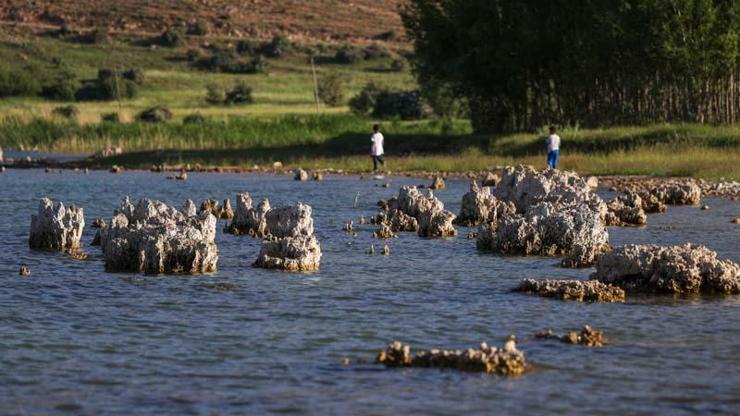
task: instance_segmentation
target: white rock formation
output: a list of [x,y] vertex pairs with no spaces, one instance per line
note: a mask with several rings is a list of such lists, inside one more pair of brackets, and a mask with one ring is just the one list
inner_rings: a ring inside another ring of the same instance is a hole
[[315,271],[319,269],[321,256],[320,244],[314,235],[314,229],[312,215],[312,209],[309,205],[298,203],[299,204],[269,210],[265,215],[267,237],[263,240],[260,253],[254,265],[259,267],[289,271]]
[[262,200],[256,208],[252,208],[252,200],[249,194],[245,192],[237,194],[236,199],[236,208],[232,221],[227,228],[226,232],[237,235],[242,234],[248,234],[257,237],[264,237],[267,233],[266,213],[270,210],[270,205],[267,199]]
[[627,194],[618,196],[607,204],[608,213],[605,219],[605,224],[618,226],[627,225],[643,225],[647,223],[647,215],[644,210],[642,198],[637,194],[629,191]]
[[476,181],[470,182],[470,191],[463,196],[461,209],[460,213],[455,220],[454,224],[468,227],[475,226],[485,223],[496,222],[498,218],[504,215],[515,214],[516,208],[513,202],[507,202],[499,200],[491,194],[491,187],[479,187]]
[[42,198],[39,203],[37,214],[32,215],[29,240],[29,247],[36,249],[48,249],[65,251],[79,248],[81,238],[85,223],[83,209],[73,205],[66,209],[62,201],[55,204],[49,198]]
[[596,263],[596,271],[590,276],[593,279],[619,286],[628,291],[683,294],[702,293],[740,294],[740,265],[730,260],[719,260],[716,253],[704,246],[687,243],[681,246],[665,247],[650,245],[625,245],[599,257]]
[[452,224],[455,218],[454,214],[445,210],[442,201],[435,197],[430,189],[426,196],[422,195],[416,187],[412,186],[403,186],[400,191],[397,199],[389,201],[390,210],[396,209],[401,211],[407,215],[416,218],[419,226],[418,231],[418,235],[424,237],[449,237],[457,235],[457,231]]
[[[202,212],[195,216],[187,215],[158,201],[143,199],[134,207],[125,197],[119,212],[112,217],[109,227],[100,230],[100,237],[106,270],[143,272],[149,274],[172,273],[202,273],[216,271],[218,257],[215,239],[217,218],[210,213]],[[187,203],[185,211],[192,212]]]

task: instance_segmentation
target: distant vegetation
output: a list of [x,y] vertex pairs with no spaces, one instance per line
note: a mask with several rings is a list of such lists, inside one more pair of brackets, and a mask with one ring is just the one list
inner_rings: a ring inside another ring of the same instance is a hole
[[576,1],[558,2],[535,0],[507,1],[471,0],[411,0],[403,15],[405,26],[415,45],[417,71],[420,83],[443,83],[467,98],[474,128],[478,131],[500,132],[530,130],[550,123],[595,126],[673,121],[708,123],[740,122],[740,2],[721,0]]

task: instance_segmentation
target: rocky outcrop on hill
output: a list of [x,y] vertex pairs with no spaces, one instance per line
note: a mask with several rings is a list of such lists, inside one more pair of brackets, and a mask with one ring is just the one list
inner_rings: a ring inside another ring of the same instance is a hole
[[664,247],[653,245],[625,245],[599,257],[596,263],[596,270],[590,278],[621,287],[627,291],[682,294],[703,293],[735,294],[740,293],[740,265],[730,260],[719,260],[716,253],[703,246],[688,243],[682,246]]
[[319,269],[321,256],[320,244],[314,235],[312,212],[311,207],[305,204],[299,203],[295,205],[268,210],[264,217],[266,224],[267,237],[263,240],[261,250],[255,265],[259,267],[289,271],[315,271]]
[[80,247],[80,241],[85,224],[83,209],[73,205],[67,209],[62,202],[54,203],[51,199],[42,198],[39,203],[37,214],[31,216],[31,222],[29,240],[29,247],[35,249],[47,249],[65,251],[74,250]]
[[[202,273],[216,271],[218,256],[215,240],[217,218],[208,212],[202,212],[197,215],[188,215],[159,201],[143,199],[134,206],[125,197],[120,209],[112,218],[108,227],[100,229],[100,241],[105,263],[106,271],[130,271],[150,274],[173,273]],[[186,210],[193,212],[186,202]]]
[[470,348],[466,350],[447,350],[435,349],[422,351],[412,354],[411,347],[396,341],[388,345],[386,349],[378,354],[376,361],[389,367],[417,367],[428,368],[432,367],[457,369],[458,370],[500,374],[501,375],[520,375],[527,369],[527,365],[524,353],[516,348],[515,338],[512,335],[500,349],[482,342],[478,349]]
[[585,302],[624,302],[625,298],[625,291],[619,287],[593,280],[586,281],[578,280],[545,280],[525,279],[513,291],[545,297],[550,297],[562,300],[569,300]]

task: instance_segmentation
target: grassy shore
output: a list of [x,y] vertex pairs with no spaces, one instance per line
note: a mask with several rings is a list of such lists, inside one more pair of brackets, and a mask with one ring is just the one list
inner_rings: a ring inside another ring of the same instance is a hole
[[[90,163],[102,167],[114,164],[145,168],[154,164],[177,166],[188,163],[210,166],[250,167],[255,164],[265,166],[280,160],[286,167],[327,168],[366,171],[369,167],[369,129],[376,120],[350,115],[346,105],[332,108],[321,106],[317,112],[313,98],[313,77],[305,56],[299,55],[270,60],[270,74],[236,75],[195,70],[182,59],[186,49],[142,48],[120,41],[105,45],[82,45],[50,39],[0,41],[0,58],[9,65],[30,64],[49,67],[61,65],[73,69],[81,79],[95,78],[98,68],[123,67],[143,67],[146,80],[137,98],[120,102],[71,103],[48,101],[35,97],[14,97],[0,100],[0,146],[74,153],[92,153],[108,146],[121,146],[126,153],[121,156]],[[740,179],[740,127],[687,124],[668,124],[604,129],[566,129],[560,132],[563,140],[561,166],[587,174],[635,174]],[[494,136],[473,135],[468,120],[446,121],[431,119],[420,121],[379,120],[387,137],[388,169],[395,171],[460,171],[485,169],[500,165],[522,163],[544,166],[543,132]],[[324,59],[318,66],[319,75],[328,72],[340,72],[346,81],[345,102],[368,81],[397,88],[415,88],[414,78],[408,69],[398,72],[387,70],[392,58],[383,58],[343,66]],[[240,106],[209,105],[204,100],[207,83],[231,84],[243,79],[254,88],[255,104]],[[153,105],[164,105],[173,110],[174,119],[165,123],[150,124],[131,121],[138,112]],[[77,105],[81,112],[75,121],[52,116],[53,108],[70,104]],[[183,116],[198,112],[208,118],[205,123],[183,124]],[[122,123],[100,122],[101,113],[119,112]]]

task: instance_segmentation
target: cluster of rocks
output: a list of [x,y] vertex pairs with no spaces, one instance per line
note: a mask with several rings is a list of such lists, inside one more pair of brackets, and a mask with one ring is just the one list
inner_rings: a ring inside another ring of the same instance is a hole
[[636,193],[629,192],[624,195],[617,196],[611,201],[607,205],[608,212],[605,218],[606,225],[618,226],[631,225],[645,225],[647,222],[647,215],[645,211],[642,198]]
[[457,235],[457,231],[452,225],[455,215],[451,212],[444,209],[444,204],[429,191],[425,197],[416,186],[403,186],[399,192],[399,196],[391,198],[388,202],[380,202],[383,211],[374,219],[379,228],[374,234],[382,238],[393,236],[395,232],[408,231],[416,231],[420,237],[452,237]]
[[592,329],[589,325],[585,325],[580,332],[574,331],[570,331],[564,335],[560,336],[557,335],[550,329],[535,334],[535,338],[544,339],[556,339],[569,344],[576,344],[594,347],[602,347],[605,343],[603,332]]
[[684,294],[701,293],[740,294],[740,265],[730,260],[718,260],[717,253],[704,246],[687,243],[681,246],[665,247],[653,245],[625,245],[599,257],[596,263],[596,271],[591,275],[592,279],[620,287],[630,292],[642,292]]
[[527,365],[524,353],[516,348],[515,338],[511,335],[502,348],[497,348],[482,342],[478,349],[454,350],[431,349],[418,352],[412,354],[410,346],[396,341],[388,345],[386,349],[378,354],[376,361],[389,367],[425,367],[449,368],[458,370],[491,373],[503,375],[520,375],[527,369]]
[[[232,208],[230,200],[226,198],[221,205],[215,199],[207,199],[202,202],[200,206],[199,212],[203,213],[204,212],[212,214],[218,219],[223,219],[230,220],[234,218],[234,212]],[[189,199],[186,203],[186,208],[189,214],[195,212],[195,206]]]
[[134,206],[127,197],[122,200],[121,207],[111,219],[108,225],[99,229],[99,238],[107,271],[130,271],[150,274],[171,273],[202,273],[216,271],[218,256],[215,240],[217,218],[209,212],[194,213],[192,201],[180,210],[170,207],[159,201],[142,199]]
[[97,152],[90,157],[93,159],[98,159],[111,157],[116,156],[123,154],[123,149],[118,146],[109,146]]
[[516,292],[531,294],[543,297],[551,297],[563,300],[569,300],[585,302],[624,302],[625,298],[625,292],[622,288],[598,281],[594,280],[583,281],[581,280],[545,280],[525,279],[513,290]]
[[74,205],[67,207],[61,202],[55,203],[47,198],[42,198],[39,203],[37,214],[31,216],[29,243],[31,249],[47,249],[71,252],[79,248],[85,223],[83,209]]
[[299,203],[295,205],[273,209],[269,209],[264,215],[266,234],[255,266],[271,269],[277,269],[289,271],[315,271],[319,269],[321,254],[320,245],[314,234],[312,214],[312,208],[308,205]]
[[271,208],[270,204],[268,199],[264,199],[255,207],[252,206],[253,201],[248,193],[244,192],[236,195],[236,208],[231,223],[226,227],[225,232],[236,235],[247,234],[251,236],[260,238],[265,237],[268,233],[267,229],[266,214]]
[[664,212],[666,204],[671,205],[700,205],[703,187],[708,189],[712,187],[721,188],[720,186],[711,184],[691,178],[663,178],[641,177],[609,177],[602,178],[602,182],[612,190],[627,193],[636,193],[643,199],[643,209],[649,213]]
[[[477,247],[481,250],[486,250],[504,254],[544,255],[551,256],[568,256],[561,264],[567,267],[581,267],[593,264],[595,257],[609,249],[608,232],[603,221],[608,213],[607,206],[601,198],[593,192],[587,181],[573,172],[560,171],[549,169],[538,171],[531,167],[521,165],[504,169],[499,183],[488,191],[476,190],[477,185],[471,187],[471,192],[465,195],[463,202],[465,217],[468,221],[484,220],[477,233]],[[486,219],[479,213],[488,213]]]
[[323,175],[321,172],[315,171],[310,174],[304,170],[299,168],[293,171],[294,176],[294,180],[299,181],[308,181],[309,178],[315,181],[319,181],[323,180]]
[[470,186],[470,191],[463,196],[461,209],[459,214],[453,222],[454,224],[468,227],[477,226],[483,223],[497,223],[498,219],[504,216],[516,213],[516,208],[513,202],[500,200],[493,196],[489,186],[480,187],[476,181],[471,181]]

